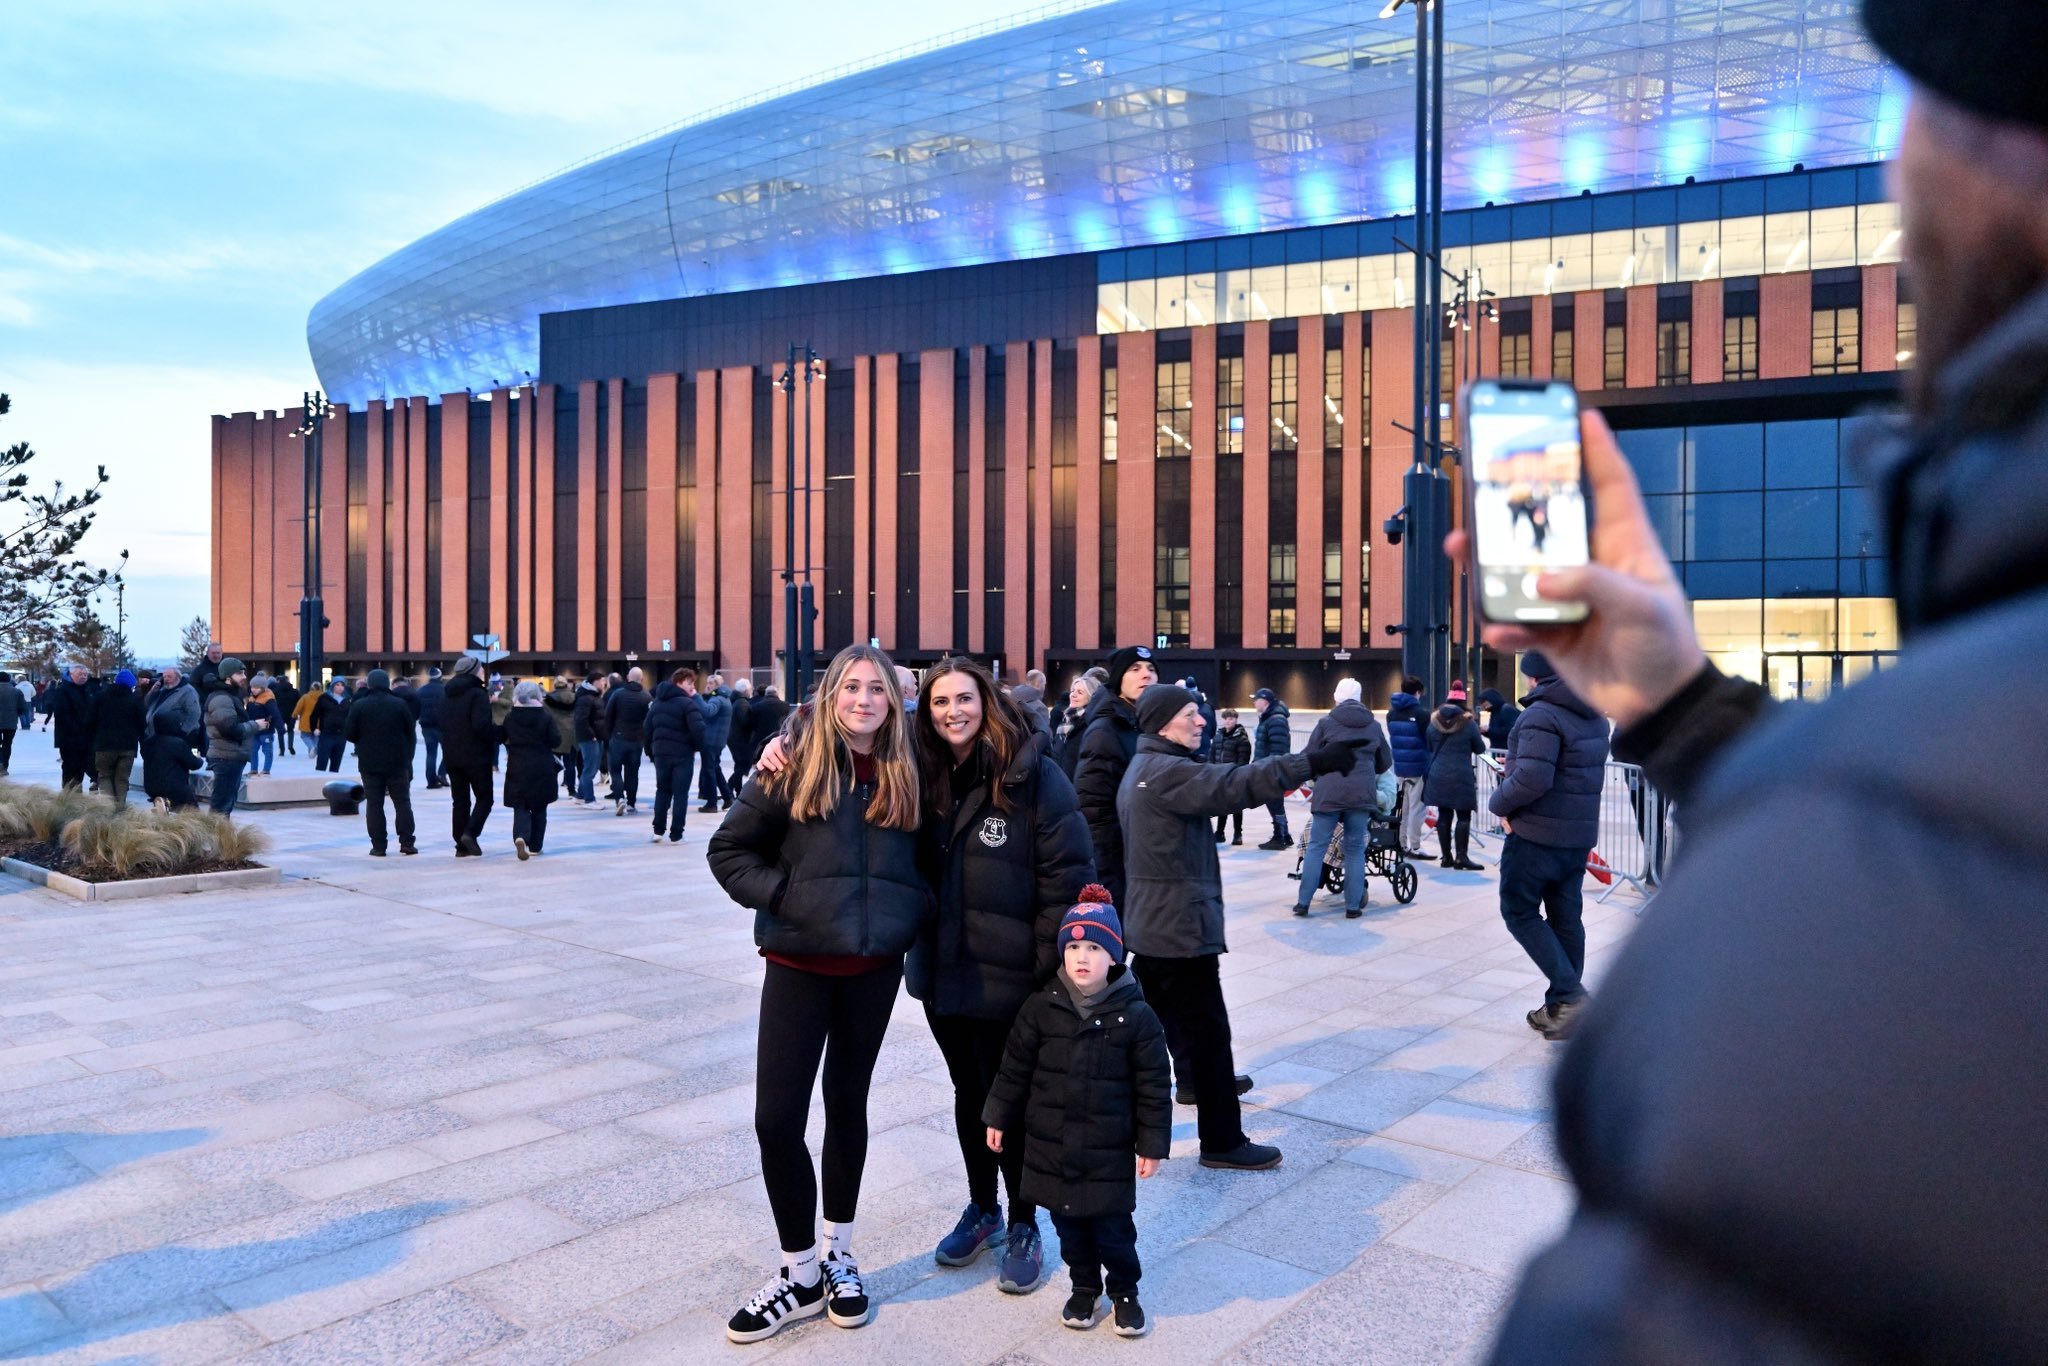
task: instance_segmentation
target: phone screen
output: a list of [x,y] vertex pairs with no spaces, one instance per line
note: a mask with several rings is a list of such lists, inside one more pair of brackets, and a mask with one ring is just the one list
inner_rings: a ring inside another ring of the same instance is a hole
[[1535,624],[1577,622],[1587,614],[1583,603],[1544,600],[1536,596],[1536,579],[1547,571],[1585,565],[1590,559],[1589,519],[1584,489],[1577,395],[1568,384],[1482,381],[1471,386],[1466,405],[1472,476],[1471,520],[1482,613],[1490,620]]

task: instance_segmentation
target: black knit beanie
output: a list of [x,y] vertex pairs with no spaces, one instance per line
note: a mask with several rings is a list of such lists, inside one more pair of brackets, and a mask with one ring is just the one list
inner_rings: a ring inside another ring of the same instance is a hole
[[1137,719],[1141,733],[1149,735],[1157,734],[1189,705],[1197,703],[1195,697],[1186,689],[1176,684],[1153,684],[1141,694],[1136,705]]
[[1930,0],[1863,0],[1863,23],[1873,43],[1913,80],[1954,105],[1986,117],[2048,129],[2048,82],[2041,79],[2041,67],[2048,58],[2048,4],[2041,0],[1979,0],[1967,5],[1941,4]]

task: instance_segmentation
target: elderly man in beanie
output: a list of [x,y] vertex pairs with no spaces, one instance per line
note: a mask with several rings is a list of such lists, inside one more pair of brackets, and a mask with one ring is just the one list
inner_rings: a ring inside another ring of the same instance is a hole
[[1561,680],[1544,655],[1533,651],[1524,656],[1522,671],[1534,682],[1504,754],[1504,774],[1488,804],[1507,832],[1500,861],[1500,909],[1507,928],[1549,982],[1543,1004],[1526,1015],[1530,1026],[1554,1041],[1568,1037],[1588,995],[1581,979],[1586,954],[1581,891],[1589,856],[1597,841],[1609,740],[1608,722]]
[[415,722],[408,700],[394,692],[388,671],[380,668],[369,671],[364,689],[355,696],[345,716],[345,739],[355,747],[365,797],[365,817],[371,857],[387,857],[388,833],[383,803],[388,796],[394,812],[401,854],[417,855],[410,785],[415,747]]
[[218,663],[218,686],[205,697],[203,705],[204,732],[207,739],[206,757],[212,774],[210,809],[219,814],[231,814],[238,799],[242,779],[251,757],[253,737],[268,729],[269,721],[250,717],[247,707],[248,673],[242,660],[227,656]]
[[2048,7],[2039,0],[1984,0],[1966,7],[1863,0],[1864,25],[1912,86],[1894,178],[1919,332],[1904,418],[1846,430],[1843,456],[1880,505],[1903,648],[1896,665],[1815,705],[1773,707],[1757,685],[1722,676],[1708,661],[1627,463],[1597,416],[1585,420],[1586,465],[1596,510],[1591,567],[1544,576],[1538,592],[1590,604],[1585,625],[1536,633],[1492,627],[1495,648],[1541,646],[1562,678],[1619,725],[1615,746],[1686,812],[1686,839],[1656,902],[1616,960],[1556,1075],[1556,1129],[1580,1205],[1561,1242],[1531,1262],[1493,1353],[1497,1362],[2048,1362],[2048,1141],[2042,964],[2048,961],[2048,830],[2037,810],[2048,732],[2038,725],[1928,728],[1926,717],[1952,714],[1958,680],[2038,677],[2048,666],[2048,79]]
[[1146,688],[1135,710],[1142,737],[1117,795],[1123,835],[1127,892],[1121,907],[1136,974],[1164,1024],[1183,1087],[1192,1080],[1203,1166],[1239,1170],[1267,1169],[1281,1162],[1279,1149],[1251,1142],[1243,1132],[1228,1017],[1220,984],[1219,957],[1226,950],[1221,874],[1209,823],[1214,816],[1272,799],[1315,775],[1350,772],[1366,739],[1326,742],[1302,754],[1279,755],[1234,768],[1205,764],[1194,758],[1204,724],[1196,700],[1185,688],[1169,684]]
[[447,782],[451,791],[452,829],[457,857],[482,857],[480,837],[493,806],[493,761],[504,732],[493,716],[478,658],[467,654],[454,660],[440,707],[443,754]]
[[1152,649],[1141,645],[1121,648],[1110,657],[1107,684],[1090,703],[1082,720],[1083,732],[1074,778],[1079,805],[1090,829],[1097,872],[1115,902],[1121,905],[1125,888],[1124,841],[1118,813],[1118,794],[1123,777],[1135,754],[1139,736],[1136,708],[1139,696],[1159,679]]

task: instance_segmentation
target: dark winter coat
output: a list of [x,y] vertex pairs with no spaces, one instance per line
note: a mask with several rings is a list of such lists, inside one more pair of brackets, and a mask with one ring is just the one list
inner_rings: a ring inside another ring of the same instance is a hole
[[1159,957],[1184,958],[1227,952],[1220,867],[1209,818],[1276,801],[1311,775],[1307,754],[1279,755],[1237,768],[1199,762],[1189,749],[1153,734],[1140,738],[1137,754],[1124,776],[1116,803],[1125,840],[1126,892],[1118,905],[1129,951]]
[[700,698],[669,681],[658,685],[645,719],[645,747],[656,762],[672,762],[694,759],[705,747],[705,728]]
[[445,698],[446,688],[445,680],[431,679],[420,687],[417,694],[419,705],[419,724],[424,728],[437,729],[440,724],[441,708]]
[[1489,811],[1511,822],[1514,834],[1533,843],[1565,849],[1592,849],[1597,842],[1599,815],[1609,748],[1609,724],[1558,679],[1538,684],[1523,700],[1525,708],[1511,735],[1504,760],[1505,774],[1489,800]]
[[141,744],[145,727],[143,705],[129,685],[116,682],[103,688],[93,702],[93,750],[96,754],[107,753],[137,754]]
[[189,673],[188,678],[203,702],[214,693],[228,686],[220,676],[220,661],[202,658]]
[[33,711],[29,696],[10,683],[0,684],[0,731],[15,731],[32,723]]
[[1516,720],[1521,714],[1521,709],[1501,696],[1496,690],[1489,689],[1481,695],[1481,702],[1489,708],[1485,731],[1490,745],[1495,748],[1505,748],[1510,733]]
[[416,744],[415,723],[411,707],[392,688],[371,683],[358,691],[345,711],[342,734],[354,746],[359,772],[365,776],[377,776],[392,780],[410,780]]
[[1062,709],[1058,728],[1054,732],[1057,761],[1070,780],[1075,779],[1086,729],[1086,710],[1069,706]]
[[416,689],[409,680],[399,679],[393,682],[390,690],[406,707],[414,723],[417,724],[423,708]]
[[281,731],[289,726],[301,694],[283,675],[274,676],[271,686],[277,710],[281,719],[277,728]]
[[94,732],[93,696],[84,685],[75,684],[67,677],[50,689],[48,713],[52,719],[55,746],[59,749],[82,752],[91,751]]
[[1011,699],[1018,704],[1035,730],[1050,732],[1051,727],[1050,711],[1040,690],[1029,685],[1020,685],[1010,690]]
[[753,698],[733,692],[730,697],[731,717],[726,746],[734,759],[735,766],[743,769],[750,765],[753,748],[751,717]]
[[575,739],[580,743],[606,739],[603,714],[604,696],[596,687],[584,682],[576,685],[572,721]]
[[1206,696],[1198,691],[1195,695],[1197,704],[1198,713],[1204,724],[1196,751],[1198,759],[1208,763],[1212,758],[1214,741],[1218,728],[1216,712]]
[[490,701],[482,679],[476,673],[458,674],[447,680],[441,709],[442,755],[447,769],[488,770],[492,767],[496,748],[503,738],[502,728],[493,721]]
[[213,761],[247,761],[252,755],[252,740],[260,728],[259,721],[249,718],[244,697],[233,685],[224,685],[207,696],[202,710],[208,741],[208,760]]
[[1705,669],[1663,709],[1617,736],[1615,749],[1684,811],[1684,850],[1599,986],[1554,1081],[1559,1150],[1577,1186],[1577,1212],[1560,1241],[1530,1264],[1494,1351],[1497,1362],[1639,1359],[1764,1362],[2048,1362],[2048,1228],[2037,1192],[2048,1188],[2048,1109],[2040,1079],[2048,1032],[2040,985],[2048,932],[2041,906],[2048,837],[2038,802],[2048,729],[2033,723],[1928,728],[1928,717],[1954,717],[1958,687],[2040,676],[2048,666],[2048,288],[1980,332],[1931,382],[1934,411],[1915,430],[1849,426],[1843,451],[1886,526],[1904,647],[1893,666],[1814,705],[1771,708],[1761,687]]
[[1269,703],[1266,710],[1258,717],[1254,732],[1254,759],[1263,759],[1292,752],[1290,714],[1285,704],[1276,700]]
[[552,804],[559,792],[560,767],[555,752],[561,736],[558,727],[544,706],[514,706],[503,724],[505,755],[503,802],[509,807]]
[[1456,704],[1447,703],[1432,719],[1426,739],[1430,757],[1424,788],[1424,802],[1449,811],[1476,810],[1478,798],[1474,756],[1488,754],[1489,747],[1475,717]]
[[190,774],[202,767],[204,762],[188,742],[188,732],[181,731],[176,717],[160,712],[152,723],[152,728],[142,747],[144,794],[152,800],[162,798],[176,806],[190,805],[196,800]]
[[1054,942],[1060,919],[1095,876],[1087,827],[1071,785],[1049,754],[1049,736],[1034,730],[999,780],[1011,809],[996,809],[991,782],[984,776],[954,810],[934,812],[925,822],[938,911],[909,953],[905,974],[909,993],[940,1014],[1008,1021],[1032,991],[1057,965]]
[[314,733],[344,733],[347,713],[353,695],[345,693],[337,697],[331,688],[321,693],[312,710],[311,717],[311,727]]
[[1003,1131],[1005,1145],[1024,1143],[1023,1198],[1062,1216],[1084,1217],[1131,1212],[1135,1209],[1137,1156],[1164,1159],[1169,1155],[1172,1119],[1168,1055],[1162,1026],[1126,965],[1113,966],[1104,994],[1085,1016],[1075,1007],[1064,981],[1057,976],[1030,996],[1018,1014],[981,1115],[985,1125]]
[[201,729],[202,721],[200,697],[190,683],[181,678],[178,686],[167,688],[160,683],[144,702],[145,725],[147,730],[153,731],[157,718],[168,715],[175,727],[175,734],[189,739]]
[[1125,773],[1136,753],[1139,735],[1134,706],[1103,688],[1089,704],[1074,782],[1080,806],[1089,827],[1099,881],[1112,893],[1113,903],[1122,908],[1126,882],[1124,838],[1118,814],[1117,796]]
[[1345,742],[1366,741],[1356,749],[1358,762],[1349,774],[1330,772],[1316,777],[1311,798],[1311,812],[1320,813],[1376,810],[1378,805],[1376,775],[1392,765],[1392,754],[1385,735],[1372,713],[1358,699],[1349,699],[1335,706],[1313,729],[1306,749],[1312,750],[1325,741]]
[[705,732],[704,749],[714,754],[724,750],[731,734],[733,711],[730,695],[721,689],[700,695],[700,701],[703,707]]
[[1424,777],[1428,764],[1426,733],[1431,718],[1418,697],[1405,692],[1397,692],[1392,695],[1387,713],[1386,729],[1393,756],[1395,773],[1402,779]]
[[706,862],[729,897],[755,911],[754,941],[762,949],[787,955],[899,956],[909,948],[934,910],[933,896],[919,861],[919,833],[873,826],[864,817],[873,786],[854,782],[850,756],[840,755],[845,790],[828,818],[798,823],[789,819],[788,784],[748,783],[709,844]]
[[571,752],[575,746],[574,725],[575,691],[565,685],[553,689],[545,696],[544,703],[547,713],[558,729],[558,737],[554,752],[559,755]]
[[747,758],[749,768],[753,767],[765,746],[779,734],[786,723],[790,712],[789,704],[779,696],[764,695],[753,700],[749,715],[750,735],[750,747]]
[[605,697],[604,710],[607,733],[611,739],[643,746],[645,739],[645,724],[652,697],[641,684],[629,680],[612,689]]
[[1219,728],[1209,758],[1209,762],[1225,766],[1240,766],[1252,762],[1252,743],[1251,734],[1241,723],[1233,728]]

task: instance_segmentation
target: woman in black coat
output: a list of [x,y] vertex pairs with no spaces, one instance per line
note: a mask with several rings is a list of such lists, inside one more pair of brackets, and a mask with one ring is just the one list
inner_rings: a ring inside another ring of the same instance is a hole
[[514,690],[514,704],[503,726],[506,759],[503,783],[503,802],[513,813],[514,846],[521,861],[542,852],[549,806],[556,798],[559,767],[555,752],[560,740],[560,729],[545,707],[541,685],[531,680],[519,682]]
[[1457,703],[1447,703],[1433,715],[1424,735],[1428,759],[1423,798],[1426,804],[1437,807],[1437,827],[1442,867],[1469,870],[1481,868],[1467,857],[1472,817],[1477,805],[1477,783],[1473,758],[1488,754],[1488,743],[1475,718]]
[[346,749],[345,729],[346,715],[351,697],[346,679],[335,678],[314,705],[311,715],[311,726],[316,735],[316,771],[339,772]]
[[1080,757],[1082,741],[1086,726],[1086,712],[1101,686],[1091,676],[1085,674],[1075,677],[1068,694],[1067,704],[1054,719],[1053,732],[1059,766],[1071,782],[1075,774]]

